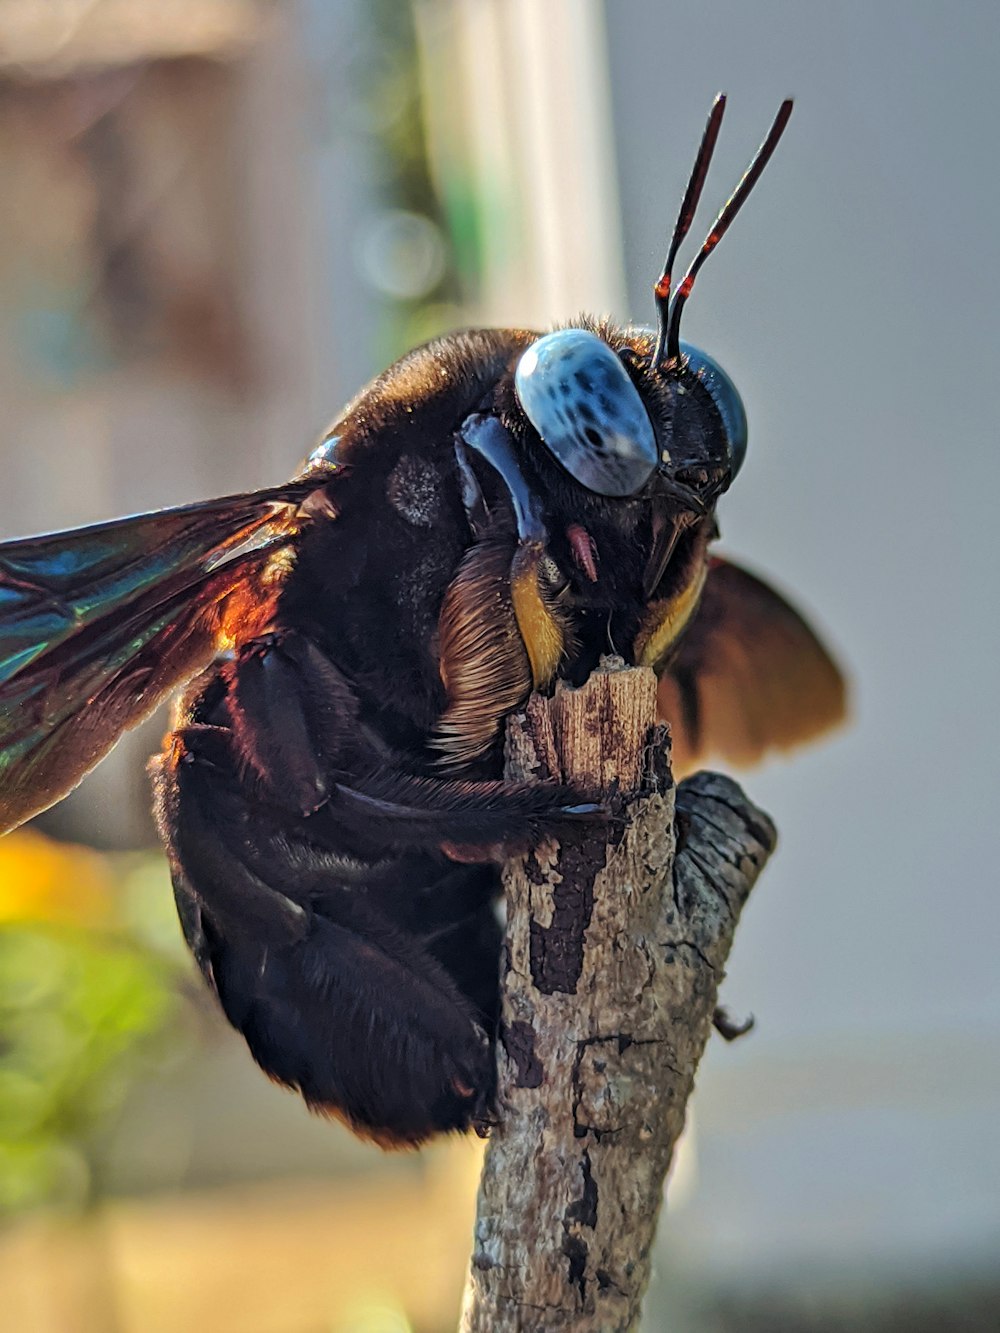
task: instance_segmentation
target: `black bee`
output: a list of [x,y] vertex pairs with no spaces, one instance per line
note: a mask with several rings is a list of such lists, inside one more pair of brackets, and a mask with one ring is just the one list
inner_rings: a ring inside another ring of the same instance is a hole
[[723,98],[714,105],[659,282],[655,332],[588,319],[544,335],[517,329],[460,332],[420,347],[386,370],[350,404],[292,482],[275,488],[0,546],[0,828],[9,829],[61,797],[172,688],[189,680],[153,768],[156,810],[185,936],[207,981],[267,1074],[382,1145],[416,1144],[435,1132],[486,1123],[494,1090],[492,1042],[498,1013],[498,855],[602,812],[583,792],[503,782],[501,737],[506,716],[558,677],[581,682],[606,650],[655,668],[680,768],[707,751],[742,761],[807,738],[842,716],[844,688],[836,666],[798,613],[755,577],[711,555],[716,503],[743,463],[747,423],[736,389],[713,359],[679,341],[680,316],[700,266],[726,230],[772,154],[792,108],[786,104],[671,301],[671,266],[692,220],[722,118]]

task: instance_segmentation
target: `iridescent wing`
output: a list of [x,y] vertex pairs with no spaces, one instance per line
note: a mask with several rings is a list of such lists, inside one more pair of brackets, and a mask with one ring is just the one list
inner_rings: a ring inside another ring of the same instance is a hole
[[118,520],[75,530],[0,544],[0,833],[10,829],[65,795],[110,749],[123,732],[145,718],[171,689],[192,675],[233,638],[249,637],[268,611],[270,596],[263,573],[273,551],[296,534],[298,505],[317,483],[299,480],[280,487]]
[[699,606],[658,686],[659,714],[672,725],[674,771],[683,774],[713,755],[741,766],[759,761],[770,749],[785,750],[807,741],[844,720],[847,711],[845,680],[831,655],[801,615],[787,601],[760,579],[726,560],[712,558]]

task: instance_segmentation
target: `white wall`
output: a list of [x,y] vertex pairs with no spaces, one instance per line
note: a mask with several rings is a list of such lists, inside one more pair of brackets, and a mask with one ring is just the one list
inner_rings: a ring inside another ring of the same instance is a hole
[[705,0],[693,6],[614,0],[606,6],[631,316],[651,312],[649,293],[713,93],[728,90],[727,119],[705,196],[706,222],[732,186],[785,94],[798,97],[789,130],[754,197],[705,269],[685,317],[686,336],[718,356],[744,392],[752,430],[748,463],[720,512],[726,546],[800,595],[828,628],[854,675],[855,725],[835,742],[746,778],[749,792],[777,817],[782,842],[741,927],[723,994],[735,1009],[756,1011],[759,1031],[737,1048],[712,1047],[697,1095],[699,1188],[666,1228],[664,1254],[725,1274],[901,1267],[913,1274],[994,1261],[1000,1240],[1000,1167],[993,1142],[1000,1112],[1000,918],[994,812],[1000,744],[996,683],[1000,589],[996,512],[1000,483],[997,411],[996,125],[1000,119],[1000,9],[989,3],[796,4],[791,0]]

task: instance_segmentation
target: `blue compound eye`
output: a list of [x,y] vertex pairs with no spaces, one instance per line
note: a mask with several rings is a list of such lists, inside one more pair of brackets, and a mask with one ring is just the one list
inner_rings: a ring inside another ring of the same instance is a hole
[[565,329],[543,336],[522,354],[515,371],[515,389],[523,411],[549,450],[575,479],[594,493],[611,497],[630,496],[640,489],[655,469],[659,458],[653,428],[640,396],[618,357],[602,339],[585,329]]
[[731,462],[732,476],[737,475],[747,453],[748,427],[746,412],[740,395],[731,379],[714,358],[689,344],[680,342],[682,356],[686,359],[688,369],[698,378],[709,393],[721,417],[728,443]]

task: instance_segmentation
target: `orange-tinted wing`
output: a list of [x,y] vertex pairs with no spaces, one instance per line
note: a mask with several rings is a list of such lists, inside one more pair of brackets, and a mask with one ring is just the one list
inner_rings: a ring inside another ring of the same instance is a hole
[[758,762],[770,749],[785,750],[811,739],[842,721],[846,714],[846,685],[840,670],[812,629],[793,607],[765,583],[738,566],[713,557],[700,604],[658,686],[659,715],[672,725],[674,770],[681,775],[714,755],[739,766]]
[[146,717],[167,693],[210,660],[232,632],[252,634],[268,599],[259,577],[272,550],[295,534],[297,505],[316,484],[299,481],[279,488],[148,514],[82,529],[0,544],[0,833],[10,829],[65,795],[111,748],[121,733]]

